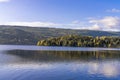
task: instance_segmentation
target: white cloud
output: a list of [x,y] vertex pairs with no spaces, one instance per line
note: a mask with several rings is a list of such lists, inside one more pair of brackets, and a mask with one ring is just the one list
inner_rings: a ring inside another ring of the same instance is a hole
[[44,27],[59,28],[74,29],[83,29],[92,30],[96,30],[111,31],[120,31],[120,18],[118,17],[106,16],[108,17],[98,18],[100,19],[94,18],[92,18],[85,21],[82,21],[76,20],[69,23],[63,24],[61,23],[47,22],[36,21],[32,22],[11,22],[1,23],[1,25],[5,25],[18,26],[22,26],[37,27]]
[[1,25],[6,25],[19,26],[24,26],[37,27],[53,27],[60,26],[60,24],[58,24],[50,22],[40,22],[36,21],[38,22],[10,22],[4,23]]
[[120,31],[120,18],[118,17],[117,17],[107,16],[109,17],[105,17],[101,19],[92,19],[88,22],[94,25],[91,27],[95,28],[94,27],[98,29],[110,31],[108,30],[112,31],[110,30],[115,31]]
[[89,28],[89,29],[96,30],[101,30],[100,26],[97,24],[95,24],[90,27]]
[[120,9],[112,8],[114,9],[108,10],[106,11],[108,12],[119,13],[120,13]]
[[70,23],[63,24],[61,23],[47,22],[33,21],[35,22],[11,22],[1,23],[1,25],[5,25],[18,26],[23,26],[36,27],[46,27],[57,28],[61,28],[72,29],[76,29],[80,28],[80,25],[83,25],[82,22],[80,23],[74,21]]
[[0,0],[0,4],[2,2],[9,2],[11,0]]

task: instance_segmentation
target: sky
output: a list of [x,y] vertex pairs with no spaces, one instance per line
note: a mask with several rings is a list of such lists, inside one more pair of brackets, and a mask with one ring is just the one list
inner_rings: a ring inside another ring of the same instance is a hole
[[21,26],[38,27],[46,27],[57,28],[76,29],[85,29],[94,30],[113,31],[120,31],[120,0],[0,0],[0,25],[17,25]]

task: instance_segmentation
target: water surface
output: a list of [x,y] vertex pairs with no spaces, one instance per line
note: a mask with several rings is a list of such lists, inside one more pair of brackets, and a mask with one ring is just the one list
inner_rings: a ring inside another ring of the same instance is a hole
[[68,47],[50,47],[28,46],[8,45],[1,45],[0,48],[0,80],[120,80],[120,49],[118,48],[88,48]]

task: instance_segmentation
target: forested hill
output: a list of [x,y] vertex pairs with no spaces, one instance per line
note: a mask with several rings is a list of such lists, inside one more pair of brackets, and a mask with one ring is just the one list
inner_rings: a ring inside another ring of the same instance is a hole
[[37,43],[38,46],[66,46],[81,47],[120,47],[120,37],[105,37],[107,36],[97,37],[86,36],[76,35],[67,35],[69,36],[64,36],[56,38],[49,38],[45,40],[42,40]]
[[68,35],[72,34],[76,35],[80,35],[95,36],[93,37],[98,36],[120,36],[120,32],[111,32],[101,31],[85,30],[79,30],[65,29],[51,28],[35,27],[15,26],[5,26],[1,25],[0,28],[0,44],[17,44],[32,45],[32,44],[36,45],[36,44],[39,40],[46,39],[52,37],[56,37]]

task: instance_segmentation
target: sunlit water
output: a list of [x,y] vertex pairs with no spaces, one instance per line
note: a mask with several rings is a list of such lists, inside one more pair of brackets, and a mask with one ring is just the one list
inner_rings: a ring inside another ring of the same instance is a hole
[[8,45],[0,45],[0,80],[120,80],[120,49],[118,48],[87,48],[69,47],[50,47],[28,46]]

